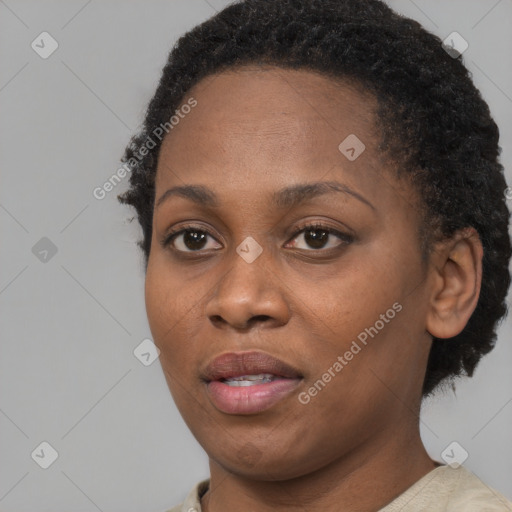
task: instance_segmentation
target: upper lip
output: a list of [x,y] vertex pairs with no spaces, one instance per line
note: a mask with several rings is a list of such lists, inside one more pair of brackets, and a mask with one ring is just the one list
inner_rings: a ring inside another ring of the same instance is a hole
[[288,378],[303,378],[298,370],[283,361],[263,352],[255,351],[247,351],[245,352],[233,352],[221,354],[212,360],[206,367],[202,373],[203,380],[211,381],[246,375],[254,375],[266,373]]

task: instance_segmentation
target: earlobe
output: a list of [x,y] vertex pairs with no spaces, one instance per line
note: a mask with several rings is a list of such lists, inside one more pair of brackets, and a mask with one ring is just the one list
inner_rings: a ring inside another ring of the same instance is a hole
[[463,330],[477,305],[481,287],[482,271],[483,248],[477,231],[471,227],[467,227],[457,232],[450,240],[442,242],[442,248],[435,253],[435,264],[432,270],[434,276],[426,322],[427,331],[433,336],[439,338],[450,338],[455,336]]

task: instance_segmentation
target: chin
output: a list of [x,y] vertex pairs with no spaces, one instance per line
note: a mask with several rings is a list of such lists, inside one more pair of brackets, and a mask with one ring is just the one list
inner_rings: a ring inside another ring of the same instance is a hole
[[278,443],[263,443],[257,446],[250,441],[237,443],[233,437],[232,442],[224,442],[218,439],[200,443],[212,462],[222,467],[225,471],[238,476],[260,481],[285,481],[304,476],[329,464],[330,460],[318,457],[318,451],[313,447],[307,452],[302,445],[302,452],[297,454],[297,446],[298,442],[294,442],[290,447],[284,443],[280,445],[281,449],[277,450]]
[[227,471],[235,475],[253,480],[268,481],[285,481],[304,476],[315,469],[298,466],[295,462],[282,457],[278,458],[274,456],[268,460],[261,458],[256,462],[242,458],[234,459],[226,459],[225,454],[221,459],[210,456],[217,464],[221,466]]

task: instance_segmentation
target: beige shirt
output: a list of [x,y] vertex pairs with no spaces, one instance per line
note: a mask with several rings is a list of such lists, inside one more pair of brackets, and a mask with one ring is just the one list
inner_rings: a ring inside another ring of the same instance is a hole
[[[457,469],[446,466],[441,466],[428,473],[403,493],[378,512],[501,512],[512,511],[512,503],[499,493],[485,484],[473,474],[460,465]],[[201,512],[200,498],[208,489],[209,479],[200,482],[194,486],[182,504],[176,506],[166,512]]]

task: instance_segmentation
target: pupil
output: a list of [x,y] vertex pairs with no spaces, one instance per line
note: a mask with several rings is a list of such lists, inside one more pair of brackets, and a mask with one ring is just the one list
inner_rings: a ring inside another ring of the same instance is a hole
[[[184,242],[188,249],[194,250],[201,249],[204,244],[206,238],[206,234],[202,232],[194,231],[186,231],[184,234]],[[199,246],[194,244],[198,244],[199,241]]]
[[[315,248],[322,248],[325,243],[328,236],[328,232],[324,230],[317,229],[315,230],[309,230],[305,232],[305,239],[307,243],[311,246]],[[314,234],[317,233],[320,232],[321,234],[319,237]]]

